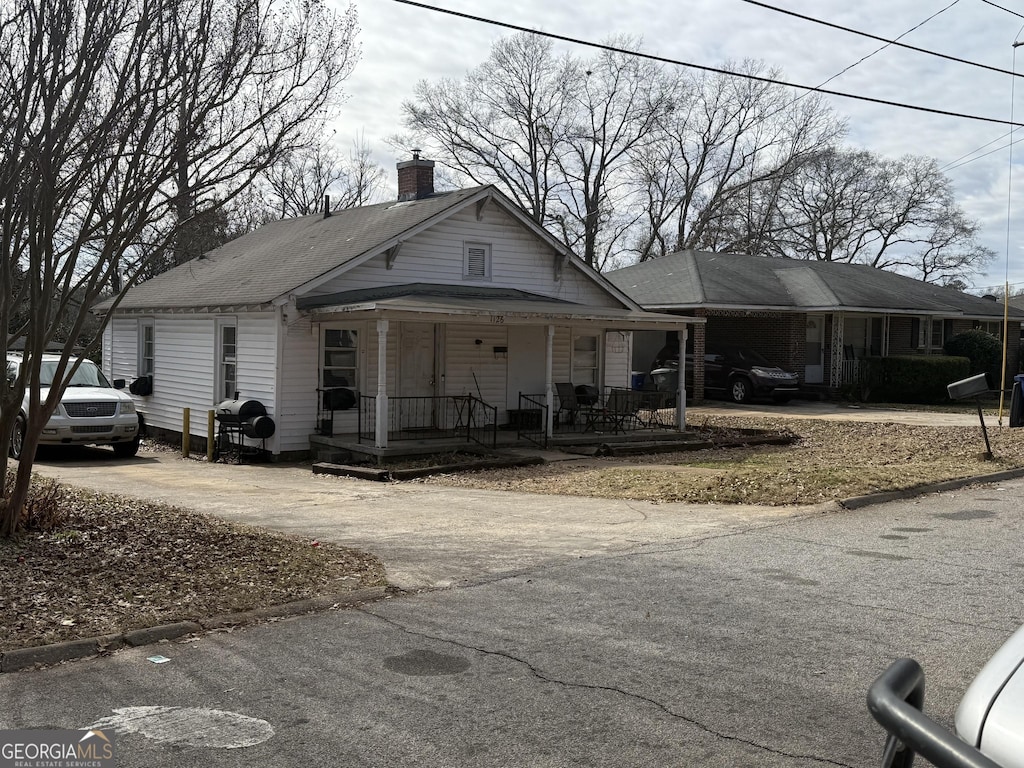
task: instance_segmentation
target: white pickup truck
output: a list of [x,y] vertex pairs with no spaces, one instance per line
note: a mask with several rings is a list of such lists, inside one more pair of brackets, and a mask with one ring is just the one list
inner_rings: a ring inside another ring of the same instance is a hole
[[884,767],[909,768],[916,753],[927,759],[938,768],[1024,768],[1024,627],[1020,627],[989,660],[966,691],[954,716],[956,735],[923,714],[924,674],[917,662],[911,659],[901,659],[893,663],[872,685],[868,694],[868,708],[877,721],[889,732],[882,763]]
[[[128,394],[113,386],[91,360],[82,360],[81,364],[69,381],[59,404],[42,431],[39,443],[46,446],[75,445],[111,445],[117,458],[127,458],[135,455],[139,450],[140,424],[134,402]],[[23,449],[29,394],[26,390],[22,409],[11,437],[10,454],[12,458],[20,458]],[[53,381],[60,358],[56,355],[44,355],[41,362],[40,377],[40,398],[46,398]],[[6,372],[9,382],[16,378],[22,362],[21,354],[8,352],[6,356]],[[73,358],[68,367],[75,363]]]

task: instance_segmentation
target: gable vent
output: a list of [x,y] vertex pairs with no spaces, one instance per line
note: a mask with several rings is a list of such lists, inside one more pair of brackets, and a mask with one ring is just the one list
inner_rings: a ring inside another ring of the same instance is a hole
[[480,277],[482,278],[487,276],[487,252],[486,248],[477,246],[469,246],[467,249],[466,274],[471,277]]

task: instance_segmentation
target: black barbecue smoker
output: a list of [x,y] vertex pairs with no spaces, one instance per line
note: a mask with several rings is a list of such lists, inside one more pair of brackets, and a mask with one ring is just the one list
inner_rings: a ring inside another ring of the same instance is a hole
[[[240,458],[244,455],[256,455],[266,451],[265,441],[275,433],[276,426],[274,420],[268,416],[265,406],[258,400],[239,399],[237,393],[235,399],[222,401],[215,407],[215,418],[218,424],[218,430],[216,446],[218,453],[233,453]],[[246,441],[260,441],[258,446]]]

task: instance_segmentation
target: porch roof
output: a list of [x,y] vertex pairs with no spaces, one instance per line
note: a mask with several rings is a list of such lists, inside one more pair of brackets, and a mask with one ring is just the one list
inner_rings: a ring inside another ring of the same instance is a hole
[[610,328],[655,330],[704,323],[705,319],[619,308],[585,305],[511,289],[495,289],[477,288],[462,290],[460,286],[413,285],[347,292],[325,297],[312,297],[299,300],[298,309],[309,313],[314,320],[321,321],[358,316],[369,316],[384,319],[415,319],[442,318],[447,322],[471,323],[476,322],[531,325],[555,322],[597,325]]

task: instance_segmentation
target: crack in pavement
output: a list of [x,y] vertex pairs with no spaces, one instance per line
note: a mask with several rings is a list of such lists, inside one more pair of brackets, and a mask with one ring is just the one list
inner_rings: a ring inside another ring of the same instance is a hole
[[447,644],[468,651],[504,659],[524,667],[537,679],[543,682],[573,689],[611,693],[650,705],[672,718],[686,723],[715,738],[742,744],[778,756],[845,768],[858,768],[850,764],[815,755],[794,753],[783,750],[742,737],[718,731],[706,724],[673,710],[665,704],[653,698],[612,686],[567,681],[546,675],[528,661],[506,652],[477,647],[457,640],[414,630],[382,615],[375,613],[364,606],[356,610],[409,635]]
[[621,551],[609,553],[598,553],[582,555],[573,560],[551,560],[530,565],[517,569],[482,575],[476,578],[467,578],[461,583],[435,587],[429,586],[411,588],[403,591],[411,593],[465,589],[491,585],[542,572],[562,570],[576,566],[581,560],[590,561],[605,561],[655,555],[679,553],[699,549],[708,543],[727,538],[746,535],[763,530],[778,527],[799,518],[792,518],[786,520],[763,524],[757,524],[737,530],[717,531],[694,536],[684,536],[662,542],[631,542]]

